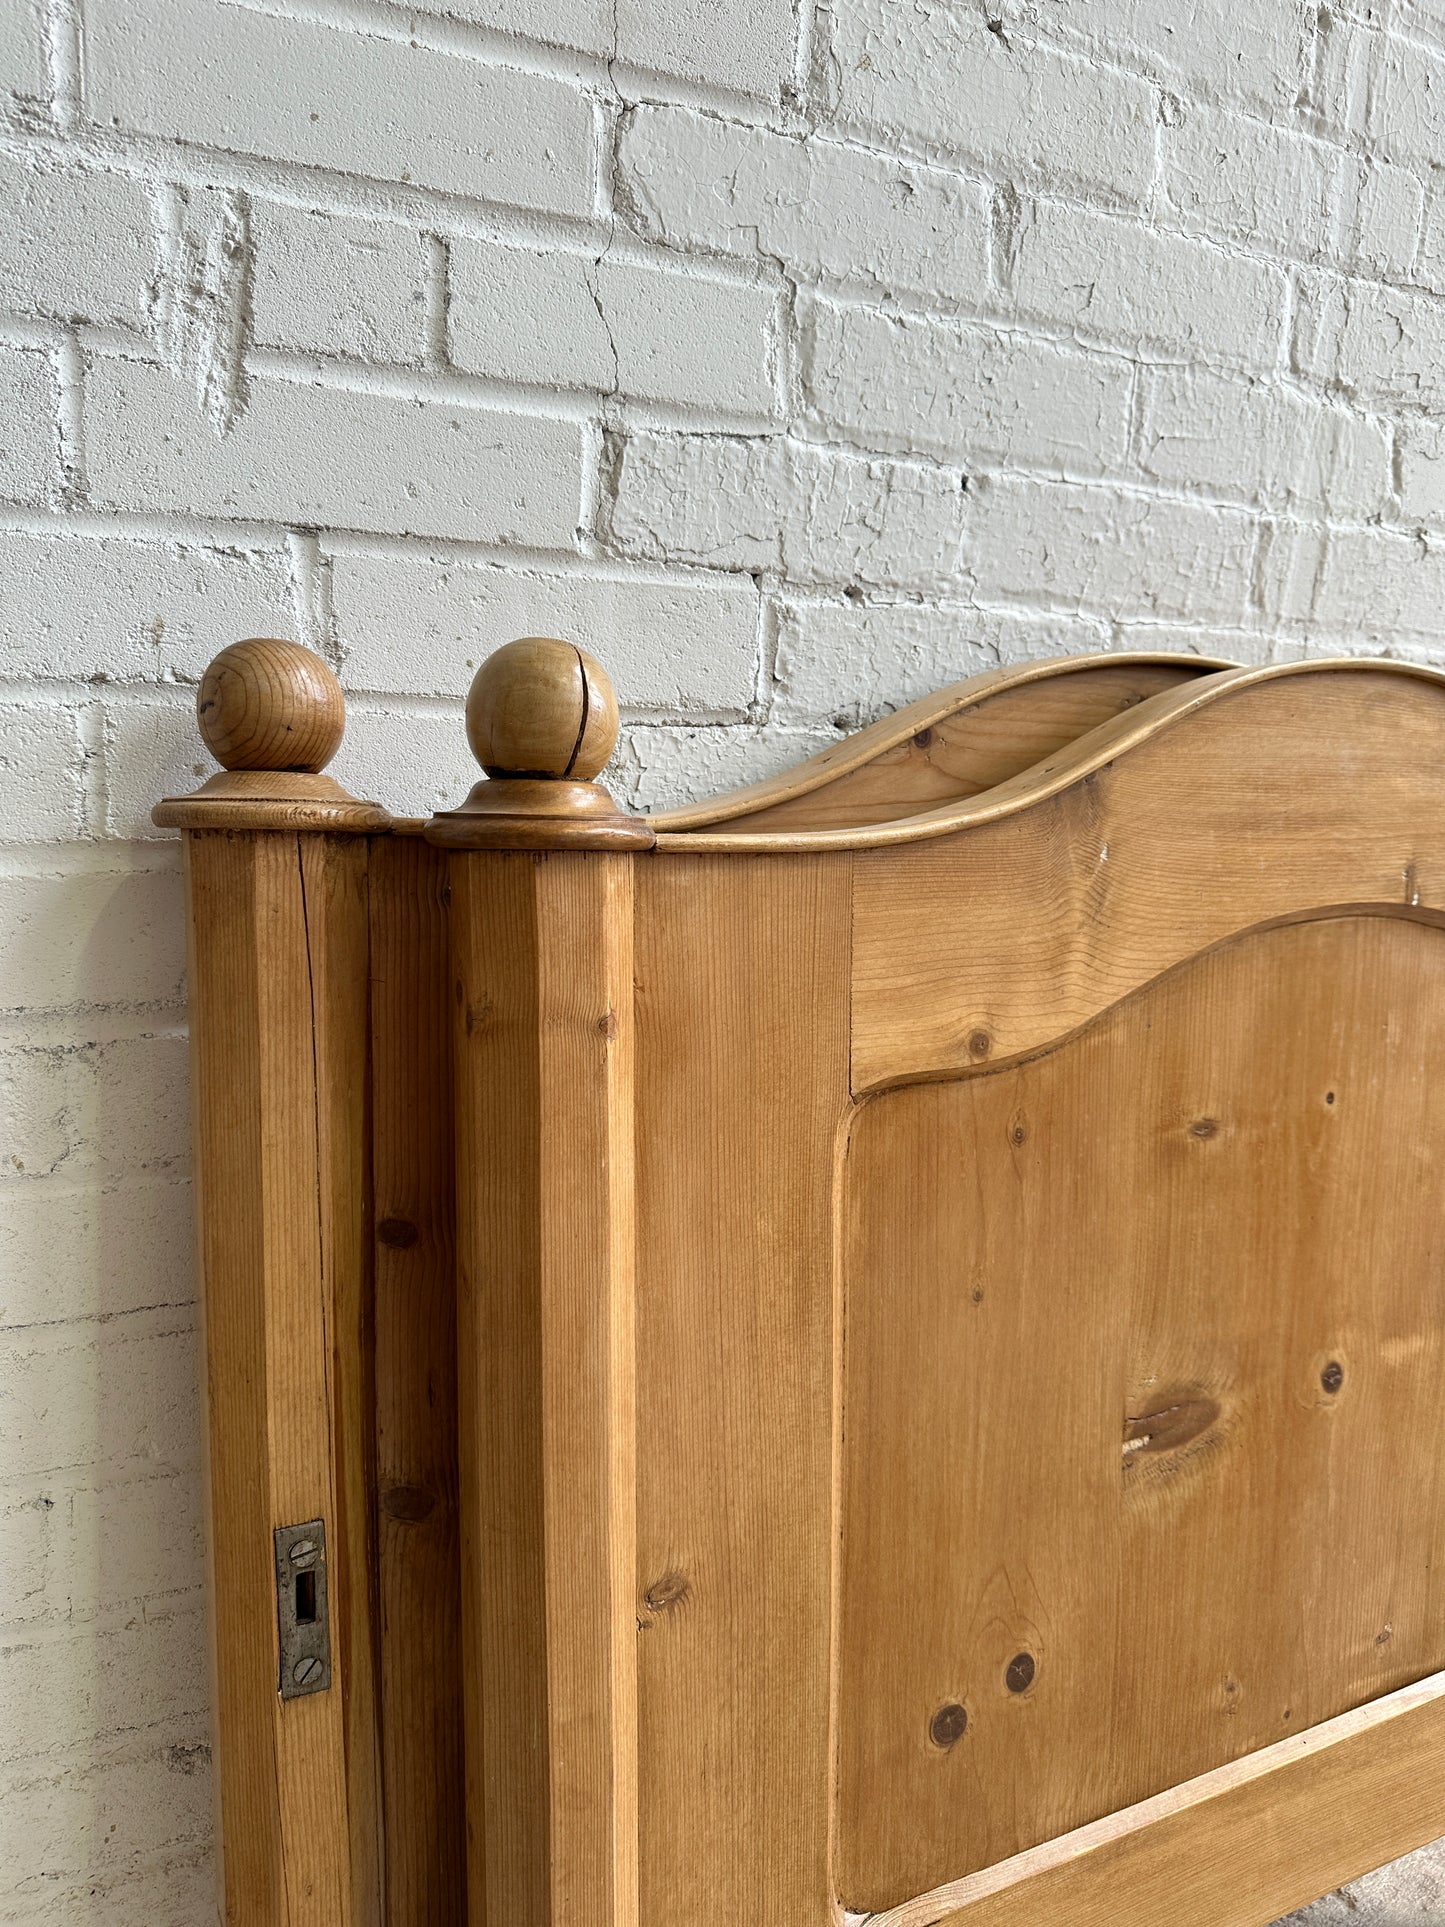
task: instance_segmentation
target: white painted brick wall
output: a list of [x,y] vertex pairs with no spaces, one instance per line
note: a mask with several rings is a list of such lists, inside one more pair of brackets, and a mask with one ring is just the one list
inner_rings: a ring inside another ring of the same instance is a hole
[[42,503],[58,484],[55,469],[55,376],[49,360],[42,352],[0,349],[0,494],[16,503]]
[[903,9],[893,0],[861,0],[837,11],[830,51],[839,124],[885,143],[902,140],[964,164],[976,162],[1007,177],[1065,183],[1138,205],[1147,197],[1154,177],[1158,90],[1141,78],[1055,47],[984,14],[942,7]]
[[[591,641],[616,672],[627,723],[612,781],[627,800],[654,805],[761,774],[953,676],[1045,651],[1170,646],[1252,660],[1361,649],[1445,662],[1445,0],[1377,7],[1296,0],[1126,0],[1069,9],[1041,0],[263,0],[0,0],[0,1533],[0,1923],[192,1927],[212,1917],[204,1610],[193,1578],[199,1499],[183,968],[177,846],[148,825],[152,800],[207,773],[191,721],[195,679],[219,645],[245,633],[291,633],[326,653],[348,685],[352,718],[337,772],[355,788],[413,812],[455,799],[471,780],[459,699],[481,654],[514,633],[550,629]],[[1414,1889],[1445,1918],[1445,1879],[1426,1862]]]
[[616,183],[622,212],[630,214],[643,232],[679,250],[710,249],[775,261],[785,279],[791,271],[801,285],[818,278],[864,285],[877,292],[912,291],[941,297],[946,304],[978,296],[983,278],[989,198],[986,184],[941,168],[830,139],[778,133],[677,108],[639,106],[623,118]]

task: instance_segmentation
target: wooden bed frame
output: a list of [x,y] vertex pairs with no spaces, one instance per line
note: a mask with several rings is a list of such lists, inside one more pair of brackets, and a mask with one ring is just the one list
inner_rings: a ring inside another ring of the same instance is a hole
[[467,733],[487,774],[457,811],[398,821],[320,774],[342,738],[341,690],[317,656],[271,640],[224,650],[200,687],[200,727],[224,771],[155,817],[186,832],[199,1223],[204,1294],[222,1916],[228,1922],[505,1927],[1005,1927],[1256,1927],[1445,1831],[1445,1228],[1445,677],[1392,662],[1311,662],[1248,670],[1186,656],[1110,655],[1025,664],[952,686],[752,789],[641,820],[594,782],[616,741],[616,703],[601,667],[571,644],[529,639],[496,652],[472,685]]

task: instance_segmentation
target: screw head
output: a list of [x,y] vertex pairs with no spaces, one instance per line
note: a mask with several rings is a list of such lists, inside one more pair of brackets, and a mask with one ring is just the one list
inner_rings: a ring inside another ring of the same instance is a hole
[[293,1544],[290,1551],[290,1557],[293,1564],[299,1565],[314,1559],[317,1554],[318,1549],[315,1541],[308,1539],[302,1539]]
[[298,1661],[293,1668],[292,1675],[293,1683],[299,1686],[311,1685],[318,1679],[322,1671],[321,1661],[313,1656],[307,1656]]

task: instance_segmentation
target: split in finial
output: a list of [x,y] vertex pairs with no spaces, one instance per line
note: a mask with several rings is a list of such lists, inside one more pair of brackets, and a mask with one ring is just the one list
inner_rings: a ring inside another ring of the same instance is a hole
[[528,636],[500,647],[482,663],[473,680],[466,704],[467,740],[486,774],[458,809],[433,816],[425,833],[432,842],[455,848],[649,848],[656,838],[645,820],[620,813],[610,794],[593,780],[611,757],[618,735],[618,703],[609,677],[594,656],[570,642]]
[[160,827],[360,831],[386,829],[392,820],[380,805],[355,799],[336,780],[322,773],[341,745],[345,716],[344,696],[335,674],[319,655],[290,641],[254,637],[225,647],[206,669],[197,694],[197,718],[202,738],[223,769],[191,796],[164,799],[152,812],[152,820]]

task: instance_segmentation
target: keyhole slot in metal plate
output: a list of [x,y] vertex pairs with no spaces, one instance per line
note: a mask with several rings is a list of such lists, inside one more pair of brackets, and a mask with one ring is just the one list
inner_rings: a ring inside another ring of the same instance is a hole
[[278,1690],[283,1700],[301,1697],[330,1688],[331,1678],[325,1524],[319,1519],[274,1530],[273,1537],[278,1625]]

